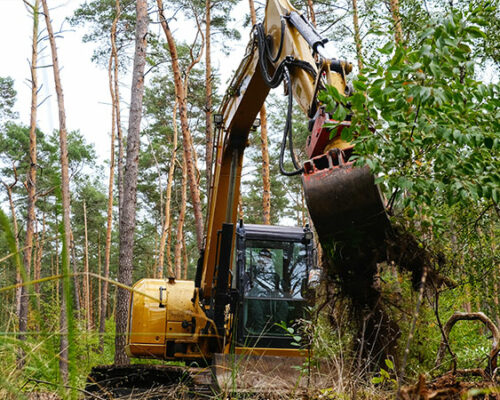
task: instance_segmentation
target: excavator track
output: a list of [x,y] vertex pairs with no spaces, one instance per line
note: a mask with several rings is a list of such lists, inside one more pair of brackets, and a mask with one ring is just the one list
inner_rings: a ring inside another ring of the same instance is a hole
[[324,366],[310,367],[307,373],[303,369],[304,359],[291,357],[285,360],[281,357],[273,356],[239,356],[216,353],[213,365],[203,368],[186,367],[182,366],[137,364],[122,366],[109,365],[93,367],[87,379],[85,390],[87,399],[109,400],[116,399],[124,400],[207,399],[231,398],[246,399],[267,399],[302,398],[311,383],[315,387],[326,387],[330,386],[331,372]]
[[179,366],[135,364],[122,366],[109,365],[93,367],[87,379],[85,390],[87,399],[139,399],[156,400],[184,398],[203,399],[211,398],[216,391],[213,375],[210,368],[196,368]]

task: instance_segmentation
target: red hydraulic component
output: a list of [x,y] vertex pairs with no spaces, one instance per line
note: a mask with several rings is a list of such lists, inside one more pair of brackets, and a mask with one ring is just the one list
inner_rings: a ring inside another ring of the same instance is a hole
[[[312,158],[322,154],[325,152],[325,148],[334,137],[339,137],[344,127],[350,126],[350,121],[342,121],[337,127],[337,132],[330,138],[332,132],[331,128],[324,127],[324,125],[327,120],[327,115],[323,107],[321,107],[315,120],[311,134],[307,139],[306,150],[308,157]],[[327,121],[333,124],[337,124],[340,122],[333,120],[329,120]]]

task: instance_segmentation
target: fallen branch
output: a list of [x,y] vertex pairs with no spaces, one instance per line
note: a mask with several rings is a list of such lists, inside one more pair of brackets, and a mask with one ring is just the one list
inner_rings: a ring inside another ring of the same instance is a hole
[[444,327],[444,333],[446,340],[442,339],[436,358],[436,365],[439,365],[442,361],[446,347],[446,343],[452,328],[458,321],[465,320],[469,321],[474,320],[480,321],[492,332],[492,347],[488,359],[488,365],[485,370],[485,374],[492,375],[497,367],[497,359],[500,348],[500,332],[497,326],[482,312],[468,313],[455,312],[446,323]]

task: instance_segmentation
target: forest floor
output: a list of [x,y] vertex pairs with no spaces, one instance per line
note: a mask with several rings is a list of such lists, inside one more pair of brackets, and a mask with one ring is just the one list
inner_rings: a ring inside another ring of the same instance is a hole
[[[135,391],[123,391],[119,394],[103,393],[91,393],[80,391],[78,398],[105,400],[185,400],[189,399],[218,400],[235,399],[256,400],[276,400],[295,399],[299,400],[367,399],[379,400],[386,399],[417,400],[452,400],[473,399],[500,400],[500,380],[498,376],[492,378],[485,375],[482,370],[477,369],[473,370],[459,370],[454,373],[450,372],[428,381],[423,373],[415,384],[402,387],[398,397],[395,382],[375,386],[369,383],[359,383],[356,388],[346,383],[351,388],[339,389],[331,388],[321,389],[311,387],[307,390],[280,391],[276,388],[255,393],[248,390],[233,392],[216,392],[204,390],[198,391],[183,383]],[[26,396],[30,400],[59,400],[64,398],[57,393],[46,391],[33,391]]]

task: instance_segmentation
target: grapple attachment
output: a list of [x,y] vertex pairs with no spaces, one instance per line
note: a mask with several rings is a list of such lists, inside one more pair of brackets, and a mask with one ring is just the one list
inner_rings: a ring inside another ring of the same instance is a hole
[[361,241],[368,237],[372,240],[383,242],[385,232],[389,225],[388,219],[379,189],[374,182],[374,178],[368,167],[354,167],[352,162],[344,162],[344,155],[352,150],[344,151],[333,149],[304,163],[303,186],[308,209],[321,243],[350,240],[354,237],[358,237]]

